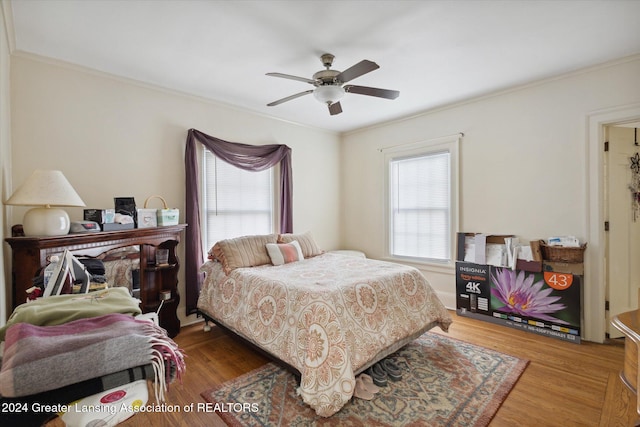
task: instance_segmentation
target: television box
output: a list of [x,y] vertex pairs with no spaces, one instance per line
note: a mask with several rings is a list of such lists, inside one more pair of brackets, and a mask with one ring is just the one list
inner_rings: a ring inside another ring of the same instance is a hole
[[[456,311],[459,315],[555,338],[574,343],[581,343],[581,322],[582,277],[577,275],[553,272],[529,272],[521,270],[512,270],[507,267],[498,267],[461,262],[456,262]],[[535,310],[528,309],[526,305],[531,305]],[[522,296],[527,296],[528,300],[523,300]],[[525,287],[527,292],[522,292]]]
[[[580,344],[582,317],[581,303],[582,299],[582,277],[577,275],[552,272],[541,272],[511,271],[492,267],[490,278],[492,293],[492,318],[508,326]],[[526,288],[527,299],[518,304],[518,295],[522,295]],[[503,283],[510,275],[512,280],[510,285]],[[518,309],[511,307],[512,302]]]
[[464,262],[456,262],[456,302],[457,308],[463,315],[467,313],[477,313],[491,316],[490,301],[491,296],[490,289],[490,266]]

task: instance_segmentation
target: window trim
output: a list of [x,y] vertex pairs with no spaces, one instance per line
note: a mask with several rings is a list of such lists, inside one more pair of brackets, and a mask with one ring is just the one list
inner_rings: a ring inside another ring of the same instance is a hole
[[[461,134],[448,136],[380,149],[383,153],[385,194],[384,201],[384,207],[385,235],[383,252],[386,258],[393,261],[413,264],[423,266],[444,267],[453,269],[455,265],[456,249],[456,237],[459,227],[459,144]],[[390,197],[391,191],[391,161],[395,159],[440,153],[450,153],[450,223],[450,249],[449,260],[445,261],[428,260],[423,258],[392,255],[390,250],[391,240],[391,224],[392,210]]]

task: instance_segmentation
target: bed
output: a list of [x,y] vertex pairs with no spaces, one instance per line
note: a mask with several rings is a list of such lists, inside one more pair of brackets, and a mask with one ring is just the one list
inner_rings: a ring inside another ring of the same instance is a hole
[[320,251],[309,233],[282,235],[250,236],[218,242],[210,252],[210,259],[200,269],[206,274],[197,308],[206,318],[242,337],[299,372],[300,376],[299,394],[319,415],[327,417],[338,411],[353,395],[356,375],[437,325],[446,332],[452,318],[418,269],[399,264]]

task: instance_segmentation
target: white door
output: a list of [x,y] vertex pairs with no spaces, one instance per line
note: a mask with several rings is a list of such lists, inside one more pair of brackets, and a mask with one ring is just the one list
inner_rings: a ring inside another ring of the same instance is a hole
[[609,309],[607,321],[607,331],[611,338],[622,337],[621,333],[611,326],[610,320],[614,315],[624,312],[638,309],[638,289],[640,285],[640,212],[636,213],[635,222],[632,207],[632,194],[629,187],[632,178],[631,163],[630,158],[640,151],[640,147],[634,145],[634,128],[612,126],[607,128],[609,145],[609,151],[605,155],[606,169],[605,174],[606,178],[605,215],[609,223],[609,230],[606,234],[607,238],[607,299],[609,303]]

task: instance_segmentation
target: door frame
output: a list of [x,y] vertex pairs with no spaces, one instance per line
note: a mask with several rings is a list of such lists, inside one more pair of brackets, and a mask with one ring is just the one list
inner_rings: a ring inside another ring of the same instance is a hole
[[604,151],[603,147],[606,126],[640,120],[640,104],[634,104],[598,111],[588,114],[586,149],[587,163],[585,181],[587,227],[586,240],[588,244],[585,261],[586,273],[584,291],[584,323],[583,336],[584,340],[602,343],[606,337],[605,293],[606,289],[605,266],[605,238],[604,223],[605,219],[604,210]]

